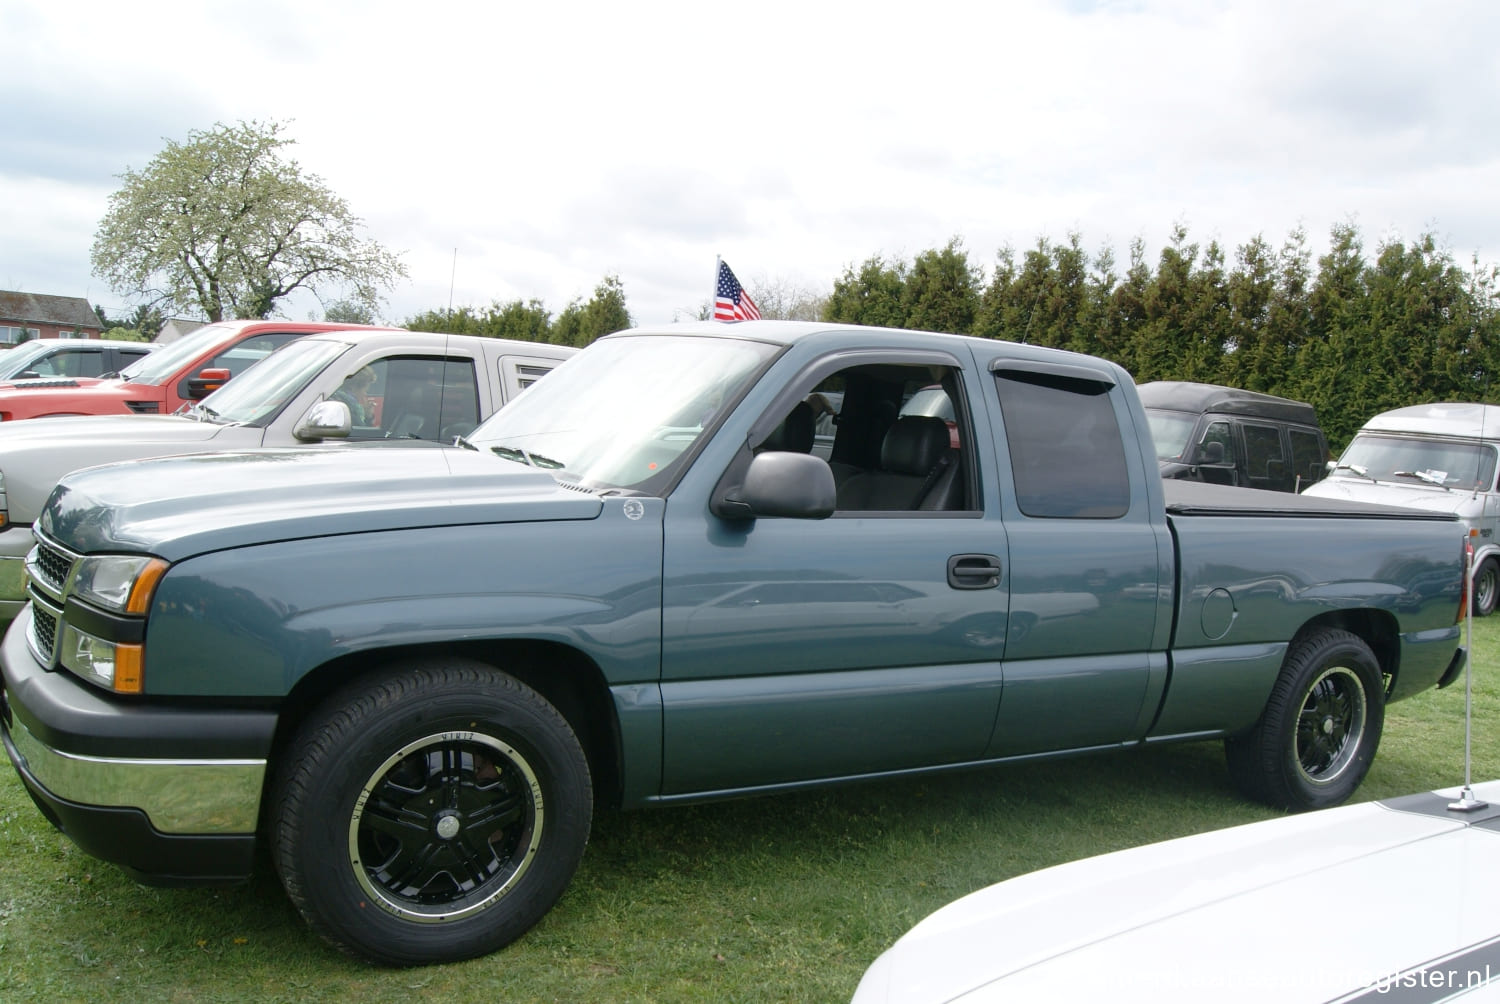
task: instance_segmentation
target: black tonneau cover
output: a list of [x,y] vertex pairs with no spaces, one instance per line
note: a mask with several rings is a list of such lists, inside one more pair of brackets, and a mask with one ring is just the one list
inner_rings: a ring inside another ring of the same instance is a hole
[[1200,516],[1253,515],[1257,516],[1362,518],[1367,519],[1400,519],[1457,522],[1457,515],[1395,506],[1299,495],[1283,492],[1210,484],[1184,480],[1171,479],[1163,481],[1167,512],[1174,516]]

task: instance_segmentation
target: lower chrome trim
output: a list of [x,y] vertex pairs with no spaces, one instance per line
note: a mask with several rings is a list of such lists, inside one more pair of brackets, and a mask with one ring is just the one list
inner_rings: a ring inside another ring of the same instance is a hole
[[32,777],[57,798],[88,805],[135,808],[145,812],[155,829],[171,834],[250,834],[255,831],[266,766],[266,760],[172,760],[105,758],[73,755],[52,749],[37,739],[17,716],[12,716],[9,729],[12,744]]

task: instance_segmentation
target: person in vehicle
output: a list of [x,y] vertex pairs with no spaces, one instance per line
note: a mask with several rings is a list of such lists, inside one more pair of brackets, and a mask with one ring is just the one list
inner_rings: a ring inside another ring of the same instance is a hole
[[369,392],[375,381],[375,374],[367,365],[349,376],[332,395],[332,399],[344,402],[350,409],[353,426],[371,426],[375,424],[375,403],[371,398]]

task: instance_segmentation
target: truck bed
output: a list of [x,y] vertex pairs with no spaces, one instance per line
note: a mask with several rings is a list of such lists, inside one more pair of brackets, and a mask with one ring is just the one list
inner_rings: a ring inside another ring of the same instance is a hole
[[1172,479],[1163,482],[1167,514],[1175,517],[1252,515],[1260,517],[1279,516],[1306,518],[1311,517],[1453,521],[1458,518],[1451,514],[1418,510],[1410,508],[1203,483]]

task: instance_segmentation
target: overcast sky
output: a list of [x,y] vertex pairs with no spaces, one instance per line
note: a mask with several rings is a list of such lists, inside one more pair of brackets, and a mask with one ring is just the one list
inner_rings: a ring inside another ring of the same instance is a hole
[[[144,168],[168,140],[235,120],[287,121],[292,156],[348,202],[373,239],[402,254],[411,278],[390,292],[384,316],[395,322],[429,309],[538,297],[555,313],[616,273],[638,324],[691,316],[710,295],[716,254],[752,288],[766,279],[826,292],[844,268],[875,255],[908,257],[960,236],[975,263],[1077,231],[1090,253],[1144,239],[1152,261],[1178,222],[1201,244],[1217,238],[1228,253],[1258,233],[1276,248],[1300,225],[1319,254],[1334,223],[1354,221],[1372,254],[1380,240],[1434,233],[1461,263],[1500,264],[1500,5],[1484,0],[1118,0],[707,3],[431,2],[260,0],[190,4],[0,0],[6,67],[0,86],[0,288],[83,297],[114,312],[134,305],[90,274],[89,246],[121,171]],[[322,316],[313,300],[283,304],[287,317]]]

